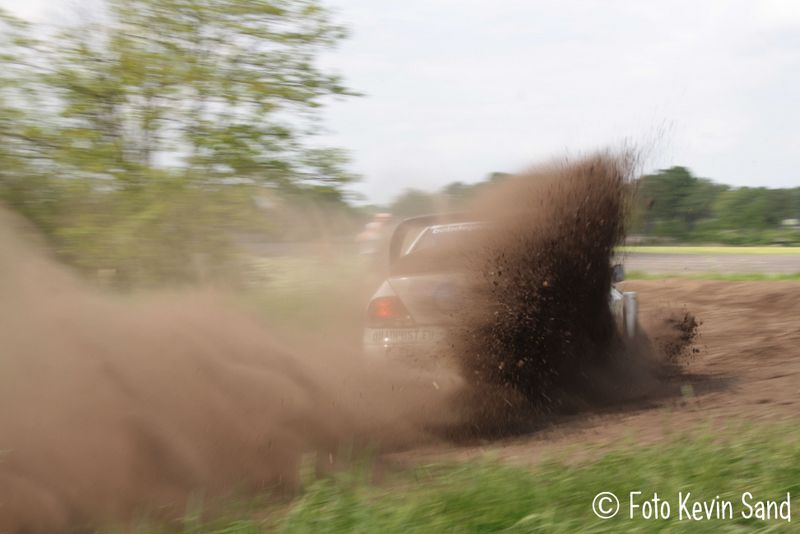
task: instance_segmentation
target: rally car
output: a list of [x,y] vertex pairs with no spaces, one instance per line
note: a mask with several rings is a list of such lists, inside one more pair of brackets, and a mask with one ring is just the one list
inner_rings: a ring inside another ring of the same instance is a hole
[[[469,243],[469,233],[484,231],[489,223],[473,220],[463,214],[419,216],[402,221],[395,229],[389,245],[389,275],[380,285],[367,306],[363,343],[365,354],[372,358],[399,358],[421,364],[446,353],[448,331],[459,325],[460,311],[471,304],[472,288],[464,270],[464,262],[454,254],[436,253],[450,249],[454,243]],[[637,321],[636,293],[619,291],[615,284],[625,279],[621,264],[613,266],[613,281],[609,290],[608,303],[621,334],[631,339],[636,335]]]

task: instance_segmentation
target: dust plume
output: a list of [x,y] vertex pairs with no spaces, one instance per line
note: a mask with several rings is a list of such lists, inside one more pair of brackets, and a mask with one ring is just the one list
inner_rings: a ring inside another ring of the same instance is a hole
[[143,513],[154,513],[170,519],[183,516],[189,496],[200,492],[206,500],[294,486],[303,453],[315,452],[323,465],[339,463],[339,450],[353,444],[379,448],[394,447],[427,438],[426,427],[447,421],[447,382],[439,378],[435,389],[426,375],[387,365],[367,367],[353,351],[337,350],[330,340],[325,351],[291,351],[279,345],[261,323],[221,296],[209,293],[114,297],[90,289],[19,237],[18,221],[0,212],[0,427],[0,531],[53,531],[126,521]]
[[[208,502],[236,495],[294,487],[304,453],[315,453],[321,468],[342,463],[340,451],[349,447],[386,450],[468,431],[485,436],[511,427],[518,418],[619,397],[651,376],[646,352],[651,345],[645,338],[626,345],[609,308],[612,251],[624,236],[635,157],[602,153],[575,162],[553,164],[510,179],[483,194],[472,211],[475,218],[489,222],[488,231],[471,233],[463,255],[449,249],[432,260],[439,268],[465,270],[471,289],[455,323],[449,344],[458,366],[455,371],[411,369],[402,362],[364,362],[358,351],[326,338],[324,348],[307,343],[286,348],[268,328],[225,296],[208,292],[116,297],[87,287],[34,246],[19,238],[19,222],[0,211],[0,512],[0,531],[51,531],[123,522],[145,512],[180,518],[191,496],[200,492]],[[683,331],[692,330],[693,319],[685,319]],[[431,267],[425,257],[418,268]]]
[[642,388],[645,382],[652,379],[651,367],[658,364],[651,345],[640,332],[635,340],[626,341],[609,305],[614,249],[624,239],[629,205],[633,194],[632,180],[636,165],[635,153],[627,152],[619,154],[602,153],[571,162],[556,162],[511,178],[479,199],[475,211],[479,219],[490,222],[488,231],[473,238],[469,246],[476,252],[465,262],[473,279],[470,306],[461,312],[460,327],[450,342],[465,377],[481,394],[474,398],[473,424],[483,432],[499,425],[504,432],[524,412],[572,411],[600,401],[620,398]]

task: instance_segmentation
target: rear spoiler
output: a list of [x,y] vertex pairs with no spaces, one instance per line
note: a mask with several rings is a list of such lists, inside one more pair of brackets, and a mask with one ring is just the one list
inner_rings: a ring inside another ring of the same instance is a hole
[[464,212],[455,212],[451,213],[428,215],[409,218],[402,221],[397,225],[392,235],[389,247],[389,264],[390,266],[400,257],[404,240],[409,231],[413,228],[418,227],[422,228],[439,224],[448,224],[464,222],[472,222],[476,220],[475,214]]

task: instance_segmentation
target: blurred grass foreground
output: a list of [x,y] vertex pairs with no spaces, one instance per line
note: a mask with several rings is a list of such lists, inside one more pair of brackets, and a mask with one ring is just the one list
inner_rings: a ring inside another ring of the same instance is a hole
[[[453,530],[461,532],[589,532],[654,531],[679,532],[794,531],[793,523],[778,519],[762,520],[741,517],[740,495],[747,490],[760,499],[785,499],[787,493],[798,494],[798,453],[792,439],[778,428],[754,429],[732,427],[718,435],[696,431],[674,436],[667,443],[642,447],[624,446],[588,461],[551,460],[530,468],[487,458],[466,463],[423,467],[404,474],[396,483],[400,490],[387,491],[350,475],[317,482],[290,510],[281,527],[288,532],[439,532]],[[715,497],[733,501],[737,510],[732,520],[678,521],[678,492],[692,492],[692,499],[709,500]],[[628,517],[630,491],[642,491],[639,504],[656,493],[671,504],[671,518],[659,520]],[[601,492],[612,492],[620,498],[621,510],[617,516],[608,520],[598,518],[592,511],[593,496]]]
[[[347,532],[521,532],[793,532],[798,510],[792,502],[792,521],[741,517],[741,495],[748,490],[758,500],[783,500],[788,491],[795,500],[800,490],[800,453],[795,445],[799,436],[795,428],[783,426],[754,426],[732,422],[725,428],[702,427],[670,434],[657,444],[637,446],[635,439],[608,448],[582,447],[576,460],[577,449],[562,449],[541,463],[526,466],[522,459],[509,461],[488,455],[468,461],[430,464],[382,475],[376,482],[368,460],[338,475],[317,479],[309,478],[302,493],[289,503],[269,498],[230,504],[230,514],[205,523],[200,509],[188,515],[182,525],[140,522],[138,532],[166,531],[232,533],[290,532],[340,533]],[[678,494],[690,492],[693,500],[727,499],[736,504],[733,519],[679,520]],[[628,515],[631,491],[642,491],[639,502],[652,498],[654,492],[672,505],[669,519],[644,519],[639,511],[632,520]],[[620,513],[612,519],[600,519],[592,511],[593,497],[600,492],[613,492],[620,499]]]

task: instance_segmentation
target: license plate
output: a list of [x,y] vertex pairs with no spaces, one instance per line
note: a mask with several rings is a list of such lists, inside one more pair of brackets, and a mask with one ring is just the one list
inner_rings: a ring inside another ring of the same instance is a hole
[[396,328],[394,329],[377,329],[372,331],[371,340],[374,344],[400,344],[431,343],[443,339],[444,333],[443,329],[433,328]]

